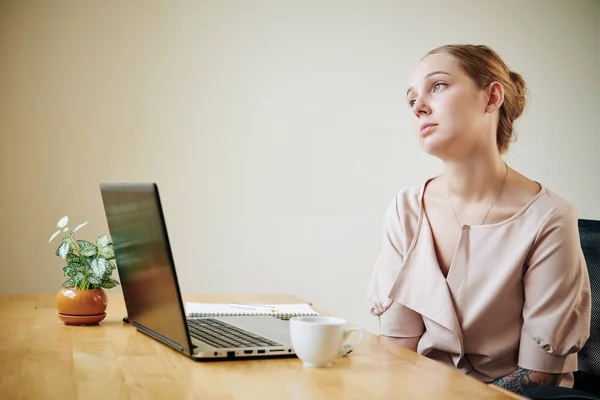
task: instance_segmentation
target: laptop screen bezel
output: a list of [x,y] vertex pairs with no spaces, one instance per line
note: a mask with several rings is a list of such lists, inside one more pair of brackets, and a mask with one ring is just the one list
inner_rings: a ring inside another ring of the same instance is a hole
[[[165,344],[189,356],[193,355],[193,346],[190,335],[182,297],[171,247],[158,186],[155,182],[150,183],[100,183],[100,189],[110,233],[110,225],[108,221],[109,205],[110,200],[105,194],[125,193],[135,191],[151,192],[154,198],[162,236],[164,240],[166,254],[169,264],[169,270],[172,275],[173,280],[181,317],[183,331],[187,340],[183,343],[179,343],[169,338],[134,319],[130,319],[130,323],[143,332],[155,338]],[[115,247],[115,262],[119,272],[119,267],[117,250]],[[127,295],[124,289],[123,293],[126,309],[128,302]]]

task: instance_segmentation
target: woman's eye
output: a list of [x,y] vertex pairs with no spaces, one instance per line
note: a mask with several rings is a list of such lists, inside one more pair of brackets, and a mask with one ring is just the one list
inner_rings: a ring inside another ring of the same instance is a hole
[[408,102],[409,107],[412,108],[413,108],[415,104],[415,100],[412,100]]
[[433,87],[435,92],[436,91],[437,91],[446,86],[448,86],[444,83],[438,82],[439,83],[435,83]]

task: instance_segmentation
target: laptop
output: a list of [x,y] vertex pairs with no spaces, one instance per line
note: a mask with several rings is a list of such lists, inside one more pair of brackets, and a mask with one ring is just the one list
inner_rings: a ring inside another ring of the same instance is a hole
[[[289,322],[270,316],[243,316],[190,318],[186,316],[169,241],[158,188],[155,183],[101,183],[100,188],[109,230],[115,253],[115,258],[129,321],[139,331],[196,360],[220,360],[295,356],[290,339]],[[202,269],[201,264],[194,268]]]

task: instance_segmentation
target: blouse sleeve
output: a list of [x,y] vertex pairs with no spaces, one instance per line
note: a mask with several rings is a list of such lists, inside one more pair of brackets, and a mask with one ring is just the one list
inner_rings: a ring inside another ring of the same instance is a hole
[[424,331],[424,323],[420,314],[390,299],[388,295],[394,283],[403,264],[403,233],[398,210],[397,198],[389,205],[384,219],[383,240],[381,251],[373,269],[370,283],[368,296],[370,305],[370,312],[378,317],[381,335],[395,337],[412,337],[421,336]]
[[564,373],[577,370],[577,353],[589,338],[590,330],[591,302],[589,276],[580,243],[576,210],[570,206],[556,210],[546,219],[530,252],[523,279],[524,291],[523,322],[520,345],[518,365],[523,368],[549,373]]

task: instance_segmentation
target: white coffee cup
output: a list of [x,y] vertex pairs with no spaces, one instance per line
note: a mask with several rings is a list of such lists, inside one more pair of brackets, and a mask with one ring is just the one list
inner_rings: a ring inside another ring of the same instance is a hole
[[[295,317],[290,319],[290,334],[292,346],[296,354],[306,367],[325,367],[330,366],[335,358],[345,355],[352,351],[362,341],[363,333],[361,329],[356,327],[348,327],[347,321],[341,318],[322,316],[308,316],[304,317]],[[347,339],[352,332],[358,332],[358,339],[353,342],[346,342]]]

